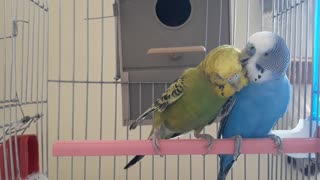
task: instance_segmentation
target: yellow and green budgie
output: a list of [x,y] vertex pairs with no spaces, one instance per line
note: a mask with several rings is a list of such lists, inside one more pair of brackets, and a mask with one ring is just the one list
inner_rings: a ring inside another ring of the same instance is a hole
[[[154,102],[153,105],[142,114],[130,125],[130,129],[135,129],[150,113],[154,112],[154,117],[153,126],[148,139],[152,139],[154,148],[160,155],[159,139],[169,139],[175,137],[193,130],[196,138],[206,139],[208,142],[208,150],[212,149],[213,137],[208,134],[200,134],[205,126],[214,122],[222,108],[227,102],[231,103],[227,100],[234,95],[234,93],[240,90],[247,85],[247,80],[245,77],[245,73],[240,62],[241,56],[241,51],[231,45],[222,45],[212,50],[199,65],[194,68],[186,69],[178,79],[163,93],[161,97]],[[124,169],[129,168],[145,156],[137,155],[126,165]]]

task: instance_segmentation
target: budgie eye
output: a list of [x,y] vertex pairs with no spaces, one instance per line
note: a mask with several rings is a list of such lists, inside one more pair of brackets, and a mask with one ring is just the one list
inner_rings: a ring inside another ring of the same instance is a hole
[[268,56],[269,54],[267,51],[264,55],[264,56]]

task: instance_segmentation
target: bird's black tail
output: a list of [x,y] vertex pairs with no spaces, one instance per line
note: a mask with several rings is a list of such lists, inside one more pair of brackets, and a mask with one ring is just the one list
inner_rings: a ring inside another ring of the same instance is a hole
[[137,155],[123,168],[126,169],[127,169],[135,164],[141,160],[144,156],[145,155]]
[[[123,168],[126,169],[127,169],[134,165],[141,160],[144,156],[145,155],[137,155]],[[167,139],[168,139],[176,137],[182,134],[180,133],[172,133],[174,134],[170,134],[170,136],[164,138]]]
[[221,159],[221,155],[220,157],[220,168],[219,173],[217,177],[217,180],[226,180],[226,178],[228,174],[228,173],[232,167],[235,161],[236,160],[233,160],[227,164],[228,165],[224,167],[222,162],[223,162]]

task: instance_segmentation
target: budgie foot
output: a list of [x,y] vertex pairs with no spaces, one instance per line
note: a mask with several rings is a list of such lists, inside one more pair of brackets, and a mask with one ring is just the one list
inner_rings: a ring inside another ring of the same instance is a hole
[[152,137],[153,147],[159,156],[160,154],[161,158],[162,156],[160,152],[160,148],[159,139],[160,139],[159,130],[155,130],[153,135]]
[[278,150],[277,155],[284,153],[283,152],[283,146],[281,138],[279,136],[272,134],[268,135],[268,137],[272,139],[276,145]]
[[241,153],[242,145],[242,137],[239,135],[238,135],[234,137],[235,139],[235,150],[233,159],[236,160]]
[[198,139],[203,139],[207,140],[208,143],[207,148],[207,152],[202,155],[205,155],[207,154],[212,150],[214,138],[209,134],[200,134],[200,132],[198,131],[194,131],[194,136]]

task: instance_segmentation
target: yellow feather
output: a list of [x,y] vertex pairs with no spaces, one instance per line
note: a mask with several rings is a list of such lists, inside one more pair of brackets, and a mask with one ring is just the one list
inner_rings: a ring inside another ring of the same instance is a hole
[[232,96],[236,91],[227,81],[228,78],[240,72],[241,72],[241,83],[242,87],[246,86],[248,82],[244,75],[245,73],[240,63],[240,57],[241,51],[233,46],[227,45],[223,45],[213,49],[199,65],[198,67],[207,75],[211,82],[217,85],[222,85],[225,87],[222,89],[217,86],[214,89],[218,95],[222,95],[226,97]]

